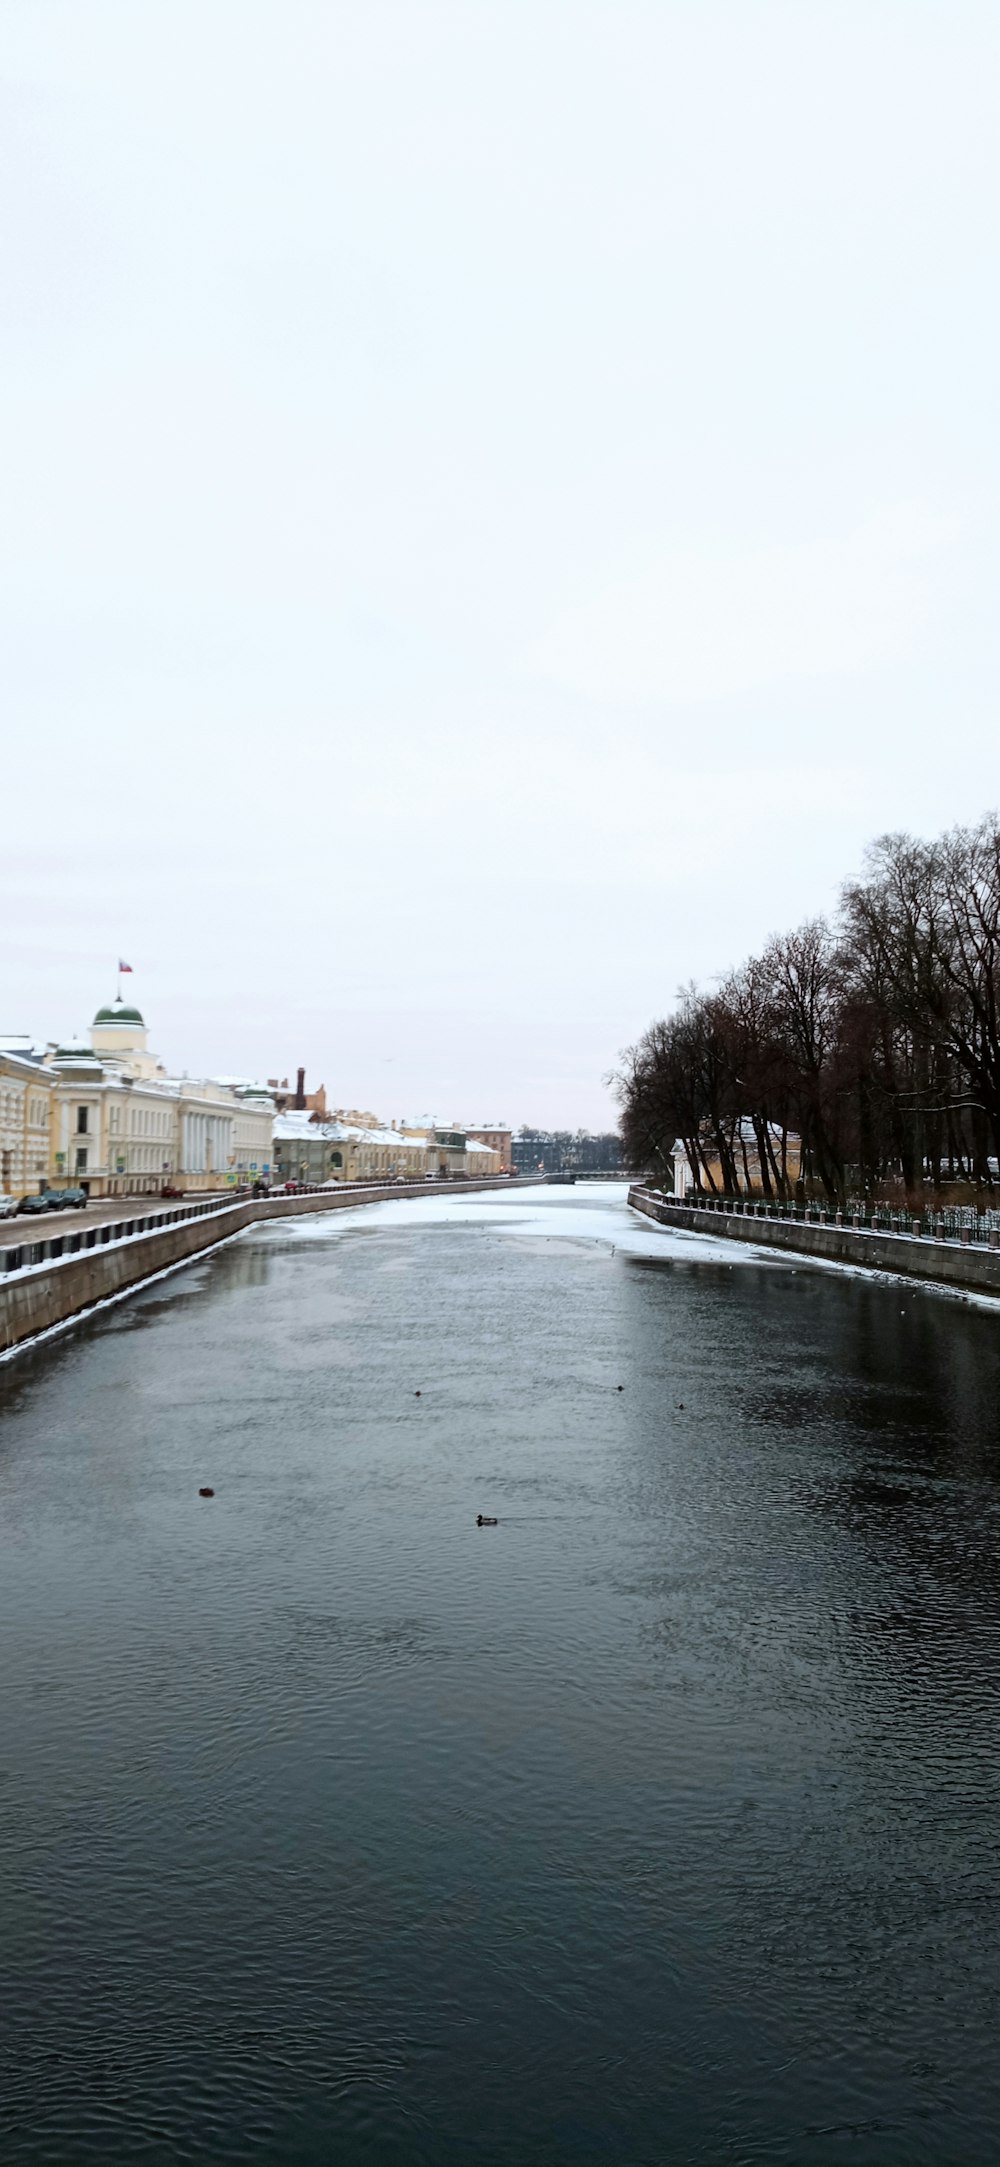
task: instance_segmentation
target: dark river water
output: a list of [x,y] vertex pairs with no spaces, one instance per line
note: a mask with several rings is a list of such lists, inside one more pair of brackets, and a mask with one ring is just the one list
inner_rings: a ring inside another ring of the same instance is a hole
[[105,2167],[153,2162],[396,2163],[794,2163],[794,2167],[981,2167],[1000,2158],[1000,1434],[1000,1316],[916,1288],[766,1261],[714,1242],[646,1231],[613,1186],[385,1206],[333,1219],[273,1223],[0,1371],[0,2162]]

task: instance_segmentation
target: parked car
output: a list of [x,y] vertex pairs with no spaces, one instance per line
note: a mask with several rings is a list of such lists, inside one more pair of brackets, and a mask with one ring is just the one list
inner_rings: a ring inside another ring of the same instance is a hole
[[47,1189],[22,1198],[18,1206],[18,1214],[39,1215],[60,1209],[58,1193],[52,1190]]
[[71,1186],[51,1192],[55,1200],[55,1209],[85,1209],[89,1201],[87,1192],[79,1186]]
[[0,1191],[0,1219],[11,1217],[16,1213],[18,1206],[15,1198]]
[[180,1198],[184,1192],[179,1188],[170,1184],[164,1184],[161,1188],[160,1194],[162,1198],[169,1199]]

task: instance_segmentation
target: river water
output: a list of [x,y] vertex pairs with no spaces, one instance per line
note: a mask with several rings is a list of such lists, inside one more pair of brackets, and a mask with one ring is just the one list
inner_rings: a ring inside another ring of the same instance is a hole
[[765,1260],[715,1241],[647,1229],[614,1185],[396,1204],[263,1227],[0,1371],[0,2161],[131,2167],[143,2162],[387,2163],[793,2163],[793,2167],[980,2167],[1000,2156],[998,1989],[1000,1619],[1000,1318],[926,1290]]

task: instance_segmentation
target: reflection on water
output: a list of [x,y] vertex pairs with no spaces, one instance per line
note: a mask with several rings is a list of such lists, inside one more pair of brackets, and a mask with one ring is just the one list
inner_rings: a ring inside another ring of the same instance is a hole
[[998,1320],[919,1290],[781,1266],[631,1225],[618,1189],[407,1205],[264,1228],[0,1373],[0,1904],[0,2159],[37,2163],[512,2161],[982,2163],[997,2154],[996,1999],[998,1621]]

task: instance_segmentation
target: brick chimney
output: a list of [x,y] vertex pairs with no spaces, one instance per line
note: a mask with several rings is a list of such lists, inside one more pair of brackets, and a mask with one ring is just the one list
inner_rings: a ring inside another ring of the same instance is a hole
[[297,1079],[294,1103],[296,1110],[304,1110],[306,1105],[305,1084],[305,1067],[299,1067],[297,1071]]

